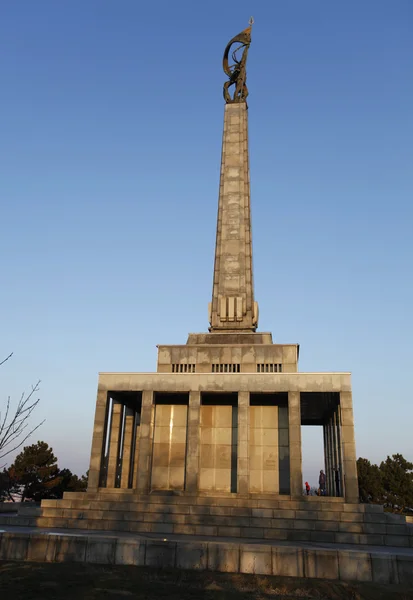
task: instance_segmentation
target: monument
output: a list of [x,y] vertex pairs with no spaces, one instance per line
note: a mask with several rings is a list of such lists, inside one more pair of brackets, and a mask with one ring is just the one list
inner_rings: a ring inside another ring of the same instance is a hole
[[[168,492],[192,496],[220,493],[247,498],[259,494],[274,497],[301,498],[303,489],[301,459],[301,425],[318,425],[324,427],[325,463],[328,496],[335,496],[338,492],[348,502],[358,502],[358,493],[350,373],[298,373],[299,344],[273,344],[271,333],[258,332],[258,305],[254,298],[248,140],[248,118],[246,74],[247,56],[251,41],[251,25],[231,40],[224,51],[223,68],[228,78],[223,88],[225,104],[212,299],[209,305],[209,331],[205,333],[190,333],[185,345],[158,346],[157,373],[100,373],[99,379],[89,476],[89,494],[108,489],[135,495]],[[335,484],[333,472],[336,468],[340,476],[339,487]]]
[[[223,66],[227,78],[223,90],[225,104],[212,295],[209,305],[209,331],[189,334],[185,345],[159,345],[156,373],[99,373],[87,493],[65,493],[63,500],[44,500],[36,522],[38,526],[167,534],[183,534],[300,541],[387,544],[383,518],[381,506],[368,509],[359,504],[350,373],[302,373],[298,372],[299,344],[273,343],[271,333],[258,331],[258,304],[254,297],[248,140],[247,57],[251,42],[251,25],[231,40],[224,51]],[[303,497],[301,428],[304,424],[323,427],[326,497]]]
[[[299,344],[273,344],[271,333],[258,332],[258,305],[254,297],[250,203],[246,69],[251,37],[251,26],[230,41],[224,53],[223,67],[228,79],[224,85],[225,107],[212,297],[209,307],[209,331],[189,334],[186,345],[159,345],[156,373],[99,373],[87,493],[65,493],[62,500],[43,500],[40,508],[22,505],[15,517],[0,516],[0,541],[0,559],[10,560],[90,562],[290,576],[412,584],[413,525],[407,525],[405,517],[384,512],[381,505],[359,504],[350,373],[298,373]],[[322,426],[324,435],[324,469],[327,477],[326,496],[303,496],[301,425]]]

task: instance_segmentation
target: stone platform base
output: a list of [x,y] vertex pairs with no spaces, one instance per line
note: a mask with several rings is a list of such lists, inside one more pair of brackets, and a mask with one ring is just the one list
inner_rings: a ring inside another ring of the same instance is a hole
[[362,551],[341,547],[313,547],[303,544],[263,543],[259,540],[252,540],[248,543],[242,540],[215,539],[209,540],[193,537],[171,538],[118,535],[109,536],[104,533],[89,534],[78,532],[70,534],[59,532],[20,532],[0,532],[0,560],[51,562],[84,562],[100,564],[134,565],[138,566],[245,573],[351,581],[370,581],[383,584],[394,583],[413,585],[413,551],[394,548],[367,548]]
[[330,498],[304,497],[299,502],[281,496],[269,498],[241,498],[237,496],[179,496],[156,494],[144,496],[129,492],[102,490],[96,493],[64,493],[64,500],[44,500],[39,509],[24,509],[15,517],[0,516],[0,525],[37,526],[36,527],[143,534],[181,535],[234,538],[253,539],[299,542],[328,543],[413,548],[413,525],[406,523],[405,517],[383,512],[382,506],[345,503],[341,498]]

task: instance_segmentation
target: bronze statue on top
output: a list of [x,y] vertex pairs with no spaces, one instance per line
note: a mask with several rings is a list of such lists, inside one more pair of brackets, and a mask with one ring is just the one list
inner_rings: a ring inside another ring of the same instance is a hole
[[[223,93],[226,103],[234,103],[245,102],[248,95],[248,89],[246,83],[246,66],[247,56],[251,40],[251,33],[252,25],[254,21],[252,16],[249,21],[249,27],[230,40],[225,50],[223,60],[223,69],[230,81],[224,82]],[[229,65],[229,53],[233,44],[240,44],[232,51],[231,56],[235,64]],[[236,86],[231,97],[229,89],[232,85]],[[242,52],[241,56],[237,56],[238,52]]]

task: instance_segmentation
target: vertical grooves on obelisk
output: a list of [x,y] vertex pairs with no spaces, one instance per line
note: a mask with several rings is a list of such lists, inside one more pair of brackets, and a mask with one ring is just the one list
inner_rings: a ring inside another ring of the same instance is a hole
[[254,303],[252,281],[252,263],[249,172],[247,109],[245,103],[226,104],[225,110],[220,179],[213,285],[213,291],[211,307],[211,330],[255,330],[254,315]]

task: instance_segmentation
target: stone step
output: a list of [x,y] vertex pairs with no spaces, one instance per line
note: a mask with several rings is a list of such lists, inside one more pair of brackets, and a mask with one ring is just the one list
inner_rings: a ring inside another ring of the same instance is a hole
[[347,544],[365,544],[375,546],[382,546],[413,547],[413,536],[375,533],[351,533],[340,531],[328,531],[293,529],[275,529],[263,527],[224,525],[211,525],[187,523],[149,522],[138,521],[95,519],[87,519],[83,520],[68,518],[37,518],[37,527],[80,529],[99,531],[146,533],[176,534],[214,537],[218,536],[225,537],[295,541],[320,542]]
[[[211,507],[210,512],[200,512],[200,507],[189,507],[185,513],[170,510],[164,511],[142,510],[128,511],[96,509],[58,508],[51,507],[42,509],[42,517],[47,518],[63,518],[83,520],[103,520],[202,525],[237,527],[262,527],[266,529],[295,529],[329,531],[352,533],[357,533],[405,535],[413,534],[413,527],[405,523],[399,524],[381,522],[377,523],[364,521],[365,515],[346,513],[330,513],[325,511],[306,513],[302,511],[292,511],[287,516],[285,511],[266,509],[251,509],[251,514],[239,515],[234,509]],[[170,509],[179,507],[167,507]]]
[[[260,508],[221,506],[192,505],[182,504],[176,505],[138,502],[128,503],[76,500],[44,500],[42,504],[42,510],[53,509],[57,511],[55,516],[62,516],[62,510],[73,509],[86,513],[88,511],[98,511],[98,515],[103,511],[110,511],[122,515],[126,513],[159,513],[163,514],[172,513],[179,515],[216,515],[230,517],[240,517],[274,519],[293,519],[305,521],[325,521],[357,523],[406,525],[405,517],[389,513],[377,512],[358,512],[357,509],[359,505],[346,505],[347,511],[334,511],[324,510],[326,506],[316,505],[304,509],[274,508]],[[353,507],[356,512],[349,512]]]
[[311,497],[299,501],[280,496],[271,498],[250,498],[211,496],[180,496],[156,494],[146,495],[106,493],[99,492],[95,494],[66,492],[63,497],[64,501],[82,500],[86,502],[109,502],[147,504],[155,504],[185,506],[186,505],[231,507],[246,508],[274,508],[296,510],[319,510],[361,512],[383,512],[383,507],[378,505],[354,504],[345,503],[338,498],[319,499],[314,497],[313,501],[308,501]]

